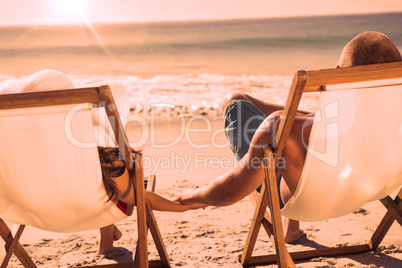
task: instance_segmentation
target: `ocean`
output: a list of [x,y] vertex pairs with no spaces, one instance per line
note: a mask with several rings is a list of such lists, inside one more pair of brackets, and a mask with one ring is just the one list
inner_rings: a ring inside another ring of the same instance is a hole
[[[226,95],[239,91],[248,93],[271,102],[284,103],[293,73],[298,70],[328,68],[335,67],[344,45],[356,35],[365,31],[377,31],[382,32],[391,38],[400,50],[402,46],[402,13],[301,17],[205,21],[142,23],[56,26],[43,25],[27,26],[0,26],[0,89],[24,81],[30,74],[43,69],[54,69],[65,73],[70,77],[76,86],[112,79],[121,82],[129,93],[132,112],[149,115],[153,104],[164,103],[180,107],[185,115],[219,115],[222,102]],[[315,97],[307,97],[302,101],[301,108],[311,108]],[[157,114],[162,117],[169,117],[170,112],[165,109]]]

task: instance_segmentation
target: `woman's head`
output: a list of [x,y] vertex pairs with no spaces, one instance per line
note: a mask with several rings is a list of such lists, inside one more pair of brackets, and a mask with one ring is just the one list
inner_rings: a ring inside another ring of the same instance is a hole
[[99,145],[98,150],[101,166],[102,174],[102,178],[104,185],[105,189],[109,196],[109,200],[113,198],[117,194],[117,190],[114,182],[112,178],[120,177],[124,173],[126,168],[120,151],[118,147],[100,147]]

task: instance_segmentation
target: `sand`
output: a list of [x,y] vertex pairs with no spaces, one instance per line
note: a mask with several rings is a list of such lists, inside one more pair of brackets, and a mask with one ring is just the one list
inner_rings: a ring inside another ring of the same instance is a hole
[[[253,212],[252,204],[246,199],[228,207],[209,207],[204,210],[192,211],[182,213],[154,212],[173,267],[241,267],[237,257],[242,252]],[[221,131],[221,120],[209,120],[212,129],[208,129],[208,122],[198,119],[185,124],[185,129],[205,129],[205,133],[190,133],[168,148],[154,148],[175,141],[180,133],[180,124],[178,120],[157,122],[155,126],[155,140],[151,147],[150,132],[144,146],[144,156],[153,157],[148,159],[147,175],[152,171],[157,175],[157,185],[156,192],[171,199],[186,188],[205,184],[230,169],[234,163],[234,158],[229,148],[225,143],[225,138]],[[135,252],[136,236],[136,218],[132,216],[116,224],[123,233],[123,237],[115,243],[115,252],[109,256],[97,256],[99,231],[95,230],[73,234],[58,234],[41,231],[28,226],[20,241],[39,267],[58,267],[81,266],[91,264],[105,264],[132,260]],[[311,223],[301,222],[301,228],[308,234],[295,245],[289,245],[289,251],[328,246],[353,245],[366,242],[385,213],[385,209],[379,201],[368,203],[356,212],[339,218]],[[316,258],[309,262],[298,263],[296,267],[402,267],[402,251],[401,228],[394,224],[377,251],[337,258]],[[262,229],[256,244],[254,254],[259,255],[273,252],[273,247]],[[134,122],[127,127],[131,141],[140,141],[140,126]],[[158,257],[150,235],[149,238],[150,260]],[[11,259],[9,267],[21,267],[15,256]],[[157,163],[159,158],[159,168],[155,169],[151,162]]]

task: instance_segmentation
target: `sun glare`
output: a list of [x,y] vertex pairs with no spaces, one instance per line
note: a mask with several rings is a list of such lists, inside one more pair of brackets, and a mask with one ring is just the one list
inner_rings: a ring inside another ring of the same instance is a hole
[[60,10],[66,13],[73,13],[77,14],[78,13],[82,13],[85,5],[85,1],[83,0],[57,0],[57,4],[58,10]]
[[85,14],[85,9],[89,1],[87,0],[55,0],[54,5],[55,3],[55,10],[51,13],[52,17],[57,15],[58,22],[54,24],[62,24],[67,25],[74,24],[80,25],[81,28],[86,27],[91,31],[106,54],[110,54],[106,46],[103,41],[89,21]]

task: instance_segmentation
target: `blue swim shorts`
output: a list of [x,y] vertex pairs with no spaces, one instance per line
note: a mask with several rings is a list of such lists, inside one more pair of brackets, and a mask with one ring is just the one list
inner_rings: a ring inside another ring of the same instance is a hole
[[[244,100],[231,100],[226,107],[224,115],[225,131],[226,136],[229,140],[231,149],[238,161],[247,154],[253,137],[257,129],[267,116],[253,104]],[[278,191],[281,210],[284,206],[280,193],[280,182],[282,178],[282,175],[278,173],[277,179]],[[260,193],[261,186],[256,189]]]

